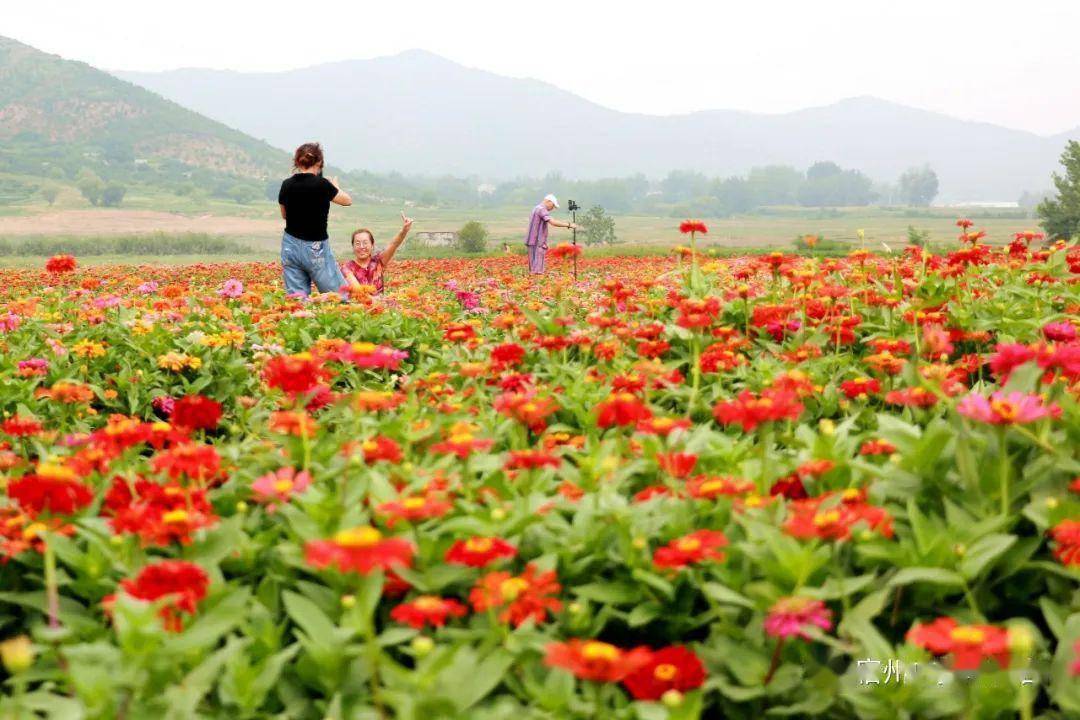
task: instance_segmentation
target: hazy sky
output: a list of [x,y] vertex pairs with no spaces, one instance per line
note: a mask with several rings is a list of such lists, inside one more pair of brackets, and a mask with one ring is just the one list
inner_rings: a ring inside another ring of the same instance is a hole
[[411,48],[426,49],[468,66],[507,75],[538,78],[619,110],[663,114],[721,108],[776,112],[829,103],[853,95],[872,95],[949,114],[1049,134],[1080,126],[1080,54],[1074,49],[1080,14],[1079,0],[1036,0],[1024,3],[991,0],[817,0],[710,0],[649,3],[545,0],[541,2],[397,0],[376,3],[192,0],[165,3],[142,0],[53,0],[45,3],[3,0],[0,33],[51,52],[109,69],[156,70],[184,67],[279,70],[338,60],[380,56]]

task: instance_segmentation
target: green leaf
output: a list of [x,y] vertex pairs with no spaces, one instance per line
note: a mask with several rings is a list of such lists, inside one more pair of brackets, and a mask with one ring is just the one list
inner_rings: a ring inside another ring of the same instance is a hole
[[283,598],[287,613],[310,638],[320,640],[335,637],[338,629],[315,603],[303,596],[293,592],[288,591],[283,594]]
[[195,649],[207,647],[216,643],[222,636],[240,623],[246,616],[246,607],[251,592],[245,588],[232,591],[210,610],[200,614],[192,624],[167,644],[173,653],[183,654]]
[[641,592],[638,587],[630,583],[613,581],[601,583],[600,582],[583,584],[572,589],[577,596],[598,602],[612,604],[624,604],[638,602],[641,598]]
[[[455,681],[446,688],[447,694],[459,711],[465,711],[480,701],[496,687],[514,661],[514,656],[502,649],[496,649],[476,665],[467,658],[474,654],[469,648],[467,653],[459,651],[459,658],[455,659],[455,668],[462,667],[466,668],[466,673],[455,672]],[[458,659],[465,660],[464,664],[457,662]]]
[[223,666],[228,659],[243,646],[241,642],[230,642],[226,646],[208,657],[185,676],[182,682],[167,689],[164,696],[166,706],[168,710],[165,716],[166,720],[194,720],[198,717],[197,709],[203,698],[210,690],[220,675]]
[[922,567],[901,568],[888,582],[888,587],[895,587],[917,583],[927,583],[959,587],[964,585],[964,578],[956,572],[942,568]]
[[706,582],[702,587],[702,591],[713,600],[722,603],[736,605],[750,609],[754,609],[755,605],[752,600],[726,586],[716,582]]
[[974,543],[965,553],[960,563],[960,571],[965,578],[972,580],[979,576],[987,566],[994,562],[1007,551],[1017,540],[1016,536],[995,533],[984,536]]
[[647,624],[657,618],[662,613],[662,608],[658,605],[654,603],[647,603],[636,605],[627,617],[627,622],[630,627],[638,627]]

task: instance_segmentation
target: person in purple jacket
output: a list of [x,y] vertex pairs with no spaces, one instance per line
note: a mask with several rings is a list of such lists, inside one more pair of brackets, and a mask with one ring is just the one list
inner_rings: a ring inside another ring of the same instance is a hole
[[579,227],[575,223],[557,221],[550,216],[551,211],[559,207],[557,199],[553,194],[548,194],[533,210],[531,216],[525,242],[528,249],[529,267],[529,274],[543,274],[545,268],[546,254],[548,247],[547,242],[549,225],[571,229]]

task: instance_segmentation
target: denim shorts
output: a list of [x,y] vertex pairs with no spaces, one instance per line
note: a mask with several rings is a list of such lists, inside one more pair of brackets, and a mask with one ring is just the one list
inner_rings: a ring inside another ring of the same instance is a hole
[[309,296],[313,282],[320,292],[340,292],[347,284],[333,255],[329,240],[317,241],[304,241],[287,233],[283,233],[281,251],[281,257],[286,293],[292,295]]

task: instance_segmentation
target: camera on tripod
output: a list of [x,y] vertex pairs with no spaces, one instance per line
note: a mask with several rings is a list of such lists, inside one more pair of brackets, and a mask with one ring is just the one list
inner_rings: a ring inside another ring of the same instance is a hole
[[568,209],[570,212],[574,212],[580,209],[580,207],[575,201],[571,199],[572,200],[568,200]]

